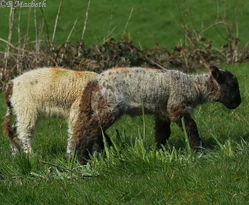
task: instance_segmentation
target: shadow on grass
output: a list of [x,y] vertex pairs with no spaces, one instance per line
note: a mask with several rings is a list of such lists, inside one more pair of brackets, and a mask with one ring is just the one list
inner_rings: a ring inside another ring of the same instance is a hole
[[[212,137],[206,139],[202,139],[203,143],[203,148],[209,150],[213,150],[219,146],[219,145],[216,140],[218,140],[219,143],[224,144],[226,141],[231,140],[236,144],[240,144],[242,140],[243,141],[249,141],[249,132],[242,135],[237,135],[231,136],[221,139],[218,138],[216,139]],[[167,143],[166,148],[170,150],[173,149],[174,146],[176,150],[185,150],[186,148],[186,144],[184,140],[183,136],[176,136],[172,138],[174,139],[169,139],[169,141]]]

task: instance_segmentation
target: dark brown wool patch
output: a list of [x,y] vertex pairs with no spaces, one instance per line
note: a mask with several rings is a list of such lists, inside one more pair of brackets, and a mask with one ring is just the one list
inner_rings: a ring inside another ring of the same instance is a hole
[[[107,107],[108,103],[104,97],[100,95],[99,88],[97,81],[94,80],[89,82],[84,91],[82,97],[80,104],[80,109],[77,121],[76,122],[74,132],[72,138],[72,142],[76,147],[78,151],[78,160],[83,164],[85,164],[89,158],[89,154],[95,141],[99,141],[103,137],[101,132],[105,132],[106,128],[110,127],[114,122],[116,118],[115,114],[105,108]],[[98,100],[96,110],[100,111],[98,116],[93,115],[92,104],[91,106],[92,100],[92,95],[98,95]],[[105,136],[109,142],[111,141],[106,134]]]
[[11,104],[10,99],[13,93],[13,82],[11,82],[7,84],[7,87],[4,97],[5,102],[8,107],[11,107]]
[[5,137],[6,135],[12,143],[13,144],[17,147],[19,146],[18,140],[16,135],[15,134],[14,130],[12,130],[11,125],[12,113],[11,108],[12,110],[12,107],[10,99],[13,93],[13,82],[11,82],[7,84],[7,88],[4,97],[5,103],[9,111],[8,115],[6,115],[2,124]]
[[170,120],[174,122],[175,122],[181,118],[186,112],[186,109],[184,105],[182,104],[177,105],[175,107],[175,105],[171,107],[169,115],[170,116]]
[[93,112],[91,108],[91,104],[92,92],[98,90],[98,85],[96,81],[94,80],[88,83],[82,95],[79,107],[79,114],[75,125],[74,132],[72,138],[72,144],[76,145],[77,143],[78,145],[79,138],[75,136],[79,136],[82,131],[82,122],[85,121],[87,122],[90,118]]

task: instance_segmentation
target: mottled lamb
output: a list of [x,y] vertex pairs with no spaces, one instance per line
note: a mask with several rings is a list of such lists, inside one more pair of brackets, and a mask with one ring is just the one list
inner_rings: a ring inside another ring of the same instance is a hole
[[[74,148],[71,141],[73,130],[79,110],[79,105],[83,91],[89,80],[94,78],[98,75],[93,72],[83,71],[85,72],[74,71],[62,68],[48,68],[46,67],[33,70],[25,73],[7,83],[5,95],[5,102],[7,106],[7,113],[4,120],[3,125],[5,135],[9,138],[11,147],[11,153],[14,154],[18,151],[21,150],[27,153],[32,153],[32,148],[31,143],[32,133],[35,128],[37,121],[40,117],[58,117],[67,119],[68,123],[68,138],[67,153],[69,156],[73,154]],[[13,110],[16,117],[14,124],[11,126],[13,114],[12,115]]]
[[202,146],[202,142],[199,136],[195,121],[191,117],[191,112],[197,105],[209,102],[220,102],[228,108],[233,109],[237,107],[241,102],[239,87],[237,79],[231,72],[224,70],[220,70],[214,66],[210,66],[210,74],[190,75],[174,70],[160,70],[136,67],[132,68],[115,68],[105,71],[89,82],[81,99],[80,106],[80,110],[72,138],[72,143],[78,148],[78,158],[81,163],[86,163],[89,158],[89,151],[94,142],[102,132],[109,128],[117,119],[125,113],[132,115],[140,115],[143,107],[146,113],[155,115],[155,139],[158,147],[165,144],[170,135],[170,123],[175,122],[182,130],[181,118],[184,117],[186,129],[192,149],[197,149]]

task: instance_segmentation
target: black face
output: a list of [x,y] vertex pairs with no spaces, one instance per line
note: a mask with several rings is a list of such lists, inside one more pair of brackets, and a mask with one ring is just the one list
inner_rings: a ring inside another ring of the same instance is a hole
[[219,83],[220,91],[219,102],[220,102],[230,109],[234,109],[238,107],[239,106],[241,102],[241,98],[240,94],[239,85],[236,76],[235,76],[231,73],[228,71],[220,71],[223,80]]

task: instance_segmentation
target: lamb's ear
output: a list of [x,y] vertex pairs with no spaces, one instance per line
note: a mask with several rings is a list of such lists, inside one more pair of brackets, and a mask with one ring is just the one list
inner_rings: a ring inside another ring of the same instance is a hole
[[224,77],[220,71],[216,66],[210,66],[210,68],[209,69],[211,74],[218,83],[220,84],[224,81]]

